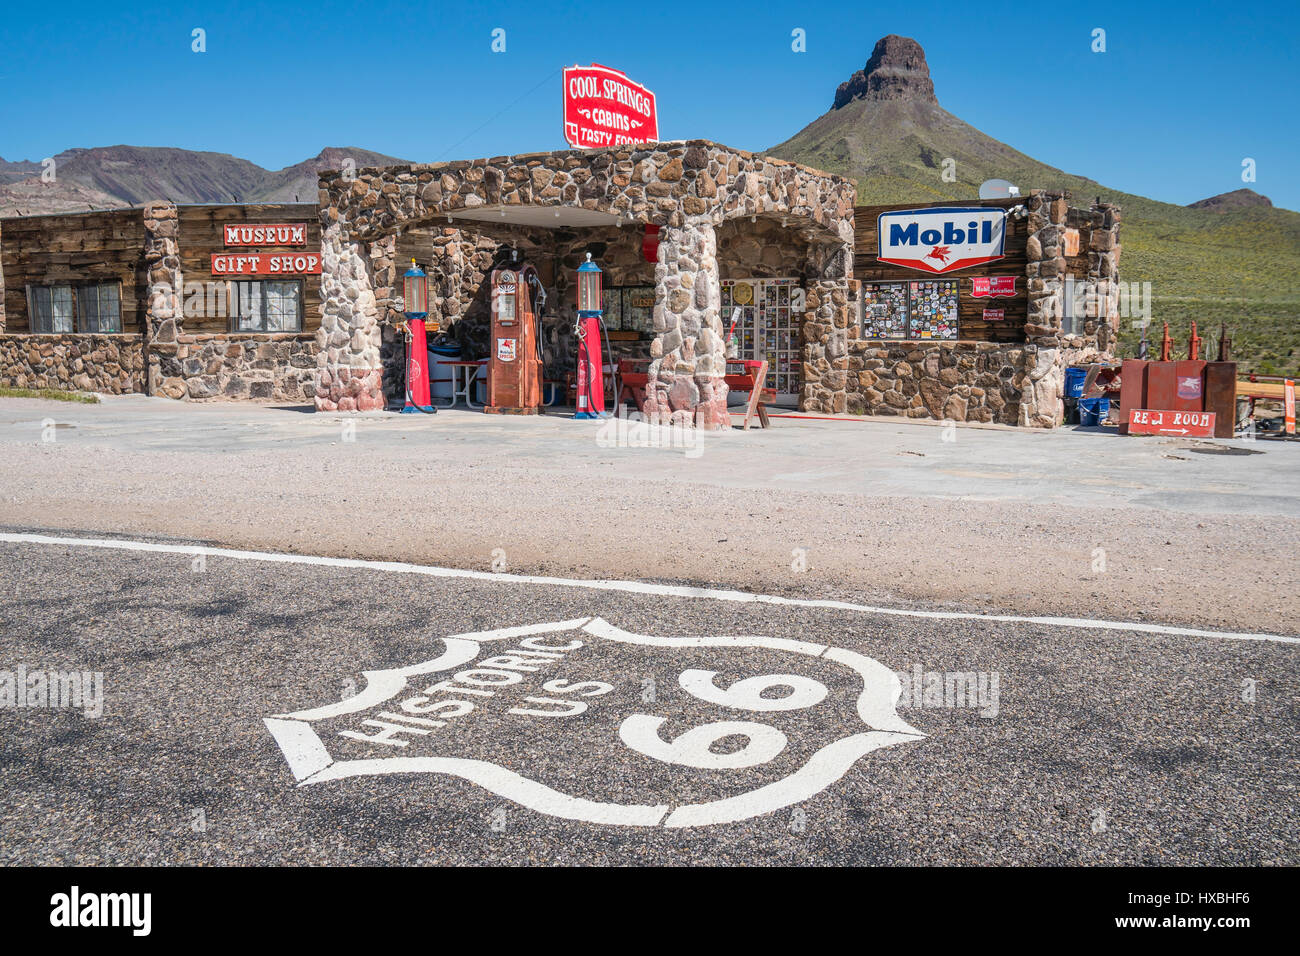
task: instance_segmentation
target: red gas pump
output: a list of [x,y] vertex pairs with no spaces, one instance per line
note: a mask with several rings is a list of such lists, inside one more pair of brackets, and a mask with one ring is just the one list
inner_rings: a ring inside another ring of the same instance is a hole
[[575,419],[593,419],[604,415],[604,382],[601,351],[601,337],[603,329],[602,273],[589,254],[578,270],[578,317],[574,330],[578,339]]
[[431,402],[426,330],[427,307],[427,277],[412,258],[411,267],[404,275],[404,287],[405,337],[407,349],[406,378],[406,393],[403,413],[437,413]]

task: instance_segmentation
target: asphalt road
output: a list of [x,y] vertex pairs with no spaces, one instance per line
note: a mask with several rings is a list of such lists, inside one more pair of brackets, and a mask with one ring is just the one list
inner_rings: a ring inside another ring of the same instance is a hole
[[[932,619],[773,603],[752,603],[249,560],[0,543],[0,670],[102,672],[103,711],[7,706],[0,710],[0,864],[428,863],[699,864],[1295,864],[1300,861],[1299,645],[1023,623]],[[975,673],[975,701],[936,694],[925,673]]]

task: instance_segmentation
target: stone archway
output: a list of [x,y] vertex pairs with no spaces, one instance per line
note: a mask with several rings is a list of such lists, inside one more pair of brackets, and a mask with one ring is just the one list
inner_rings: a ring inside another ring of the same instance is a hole
[[[851,262],[855,192],[852,182],[794,164],[733,150],[703,140],[601,150],[571,150],[429,165],[407,165],[320,174],[320,213],[322,224],[322,315],[316,403],[319,410],[364,410],[383,407],[382,331],[400,281],[395,242],[398,229],[436,222],[487,218],[523,222],[550,214],[558,221],[660,226],[651,374],[647,408],[652,419],[716,428],[728,426],[715,226],[730,219],[781,216],[794,226],[811,228],[835,247],[839,262]],[[832,329],[847,321],[847,271],[815,280],[842,294],[818,292],[816,302],[844,301],[844,317],[830,316]]]

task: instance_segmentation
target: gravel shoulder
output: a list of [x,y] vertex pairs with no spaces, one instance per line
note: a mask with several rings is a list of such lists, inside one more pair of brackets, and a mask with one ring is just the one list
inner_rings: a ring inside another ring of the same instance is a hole
[[674,448],[602,447],[592,425],[551,417],[530,422],[467,415],[361,417],[349,437],[346,418],[251,406],[190,406],[143,399],[70,409],[32,400],[0,400],[0,526],[169,537],[234,547],[392,560],[564,576],[638,578],[875,603],[911,602],[940,608],[1149,620],[1199,627],[1296,633],[1296,614],[1286,606],[1300,533],[1300,446],[1255,442],[1258,454],[1203,453],[1211,444],[967,429],[946,443],[938,427],[896,422],[822,422],[783,419],[770,432],[733,433],[705,443],[697,457]]

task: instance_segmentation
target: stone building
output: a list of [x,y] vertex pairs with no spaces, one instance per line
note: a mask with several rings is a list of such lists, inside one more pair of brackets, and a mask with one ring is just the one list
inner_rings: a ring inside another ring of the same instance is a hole
[[597,248],[615,283],[631,282],[654,288],[647,416],[652,421],[687,423],[710,429],[728,426],[722,279],[776,266],[803,281],[810,315],[841,329],[848,323],[852,261],[854,185],[841,177],[700,140],[600,150],[572,150],[427,165],[395,166],[321,175],[322,272],[321,369],[315,401],[320,410],[373,409],[386,404],[384,382],[394,371],[392,342],[385,339],[406,251],[429,249],[435,277],[434,316],[445,324],[482,282],[489,263],[479,244],[507,243],[520,249],[549,280],[557,318],[573,306],[570,277],[582,251]]
[[[714,428],[728,426],[725,339],[734,322],[741,357],[769,357],[771,387],[790,404],[814,413],[918,417],[1052,427],[1062,420],[1062,373],[1067,364],[1110,359],[1118,308],[1119,210],[1102,203],[1074,209],[1064,194],[1036,191],[1023,198],[961,203],[961,211],[985,210],[1005,219],[1005,246],[995,260],[936,274],[882,259],[877,230],[881,215],[925,217],[944,206],[855,207],[855,184],[837,176],[703,140],[321,173],[319,204],[182,206],[160,201],[130,210],[0,220],[0,385],[144,393],[184,400],[250,399],[313,405],[321,411],[374,411],[402,397],[402,344],[395,331],[401,274],[413,257],[430,275],[430,320],[475,356],[486,348],[487,275],[501,250],[515,249],[536,267],[548,291],[543,342],[552,379],[573,365],[574,271],[589,251],[603,268],[613,351],[650,362],[646,413],[652,420]],[[300,226],[299,233],[244,231],[277,224]]]
[[[221,398],[306,403],[314,396],[319,315],[319,223],[315,204],[233,205],[180,205],[153,201],[138,208],[0,220],[0,386],[67,389],[113,393],[144,393],[186,400]],[[291,244],[224,242],[223,233],[227,225],[254,227],[274,223],[296,226]],[[254,256],[271,265],[289,255],[289,268],[263,274],[233,271],[237,264],[248,269]],[[234,253],[242,258],[226,272],[224,259]],[[315,259],[315,269],[293,269]]]

